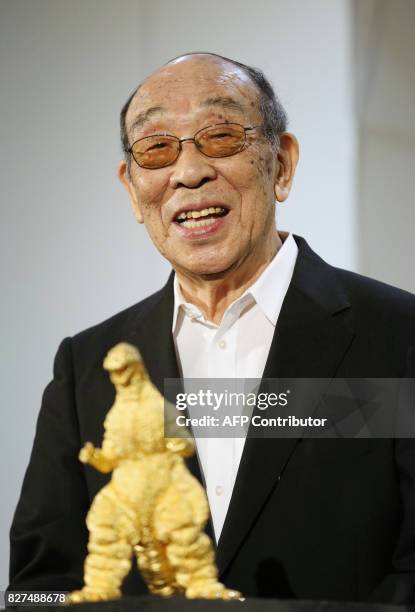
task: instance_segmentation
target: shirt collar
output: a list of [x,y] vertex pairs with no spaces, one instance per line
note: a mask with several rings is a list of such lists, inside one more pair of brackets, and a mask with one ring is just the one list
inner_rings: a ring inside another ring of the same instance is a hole
[[298,251],[297,245],[291,233],[287,235],[281,232],[283,238],[286,236],[281,248],[252,286],[248,288],[247,292],[250,292],[268,320],[275,326],[279,315],[280,310],[291,280],[297,257]]
[[199,309],[193,304],[185,301],[178,280],[176,273],[174,276],[174,282],[173,286],[174,290],[174,306],[172,326],[173,334],[176,328],[178,318],[181,311],[183,311],[185,315],[195,319],[203,318],[203,316]]
[[[279,232],[284,241],[278,252],[261,274],[259,278],[234,302],[229,306],[228,310],[239,304],[243,306],[253,298],[269,321],[275,326],[277,321],[280,310],[291,280],[298,252],[298,247],[291,233]],[[174,306],[172,326],[173,334],[175,331],[180,310],[190,317],[204,320],[201,312],[194,304],[186,302],[182,294],[176,273],[174,279]]]

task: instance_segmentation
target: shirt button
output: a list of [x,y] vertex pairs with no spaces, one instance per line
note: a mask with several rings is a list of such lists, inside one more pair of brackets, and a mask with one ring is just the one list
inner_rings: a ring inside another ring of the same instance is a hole
[[216,495],[218,495],[219,496],[223,494],[223,490],[224,491],[222,486],[218,485],[218,487],[217,485],[215,489]]
[[218,343],[219,348],[224,349],[226,348],[226,341],[222,339]]

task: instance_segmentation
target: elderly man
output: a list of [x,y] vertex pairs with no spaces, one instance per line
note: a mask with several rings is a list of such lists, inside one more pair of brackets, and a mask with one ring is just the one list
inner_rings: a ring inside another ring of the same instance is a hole
[[[146,79],[129,99],[120,116],[125,159],[119,166],[119,177],[127,189],[137,221],[144,224],[158,250],[175,269],[163,290],[92,328],[62,342],[55,361],[54,378],[45,391],[32,455],[11,531],[11,589],[72,589],[80,587],[87,535],[83,520],[93,496],[107,481],[104,476],[78,464],[78,451],[87,439],[99,446],[105,412],[111,405],[114,393],[100,365],[105,354],[118,341],[128,341],[139,347],[154,383],[162,390],[164,378],[401,377],[413,375],[415,335],[415,298],[404,292],[325,264],[301,238],[275,229],[275,200],[283,202],[289,194],[298,158],[296,137],[286,132],[286,115],[263,74],[247,66],[212,54],[189,54],[171,61]],[[410,439],[258,439],[248,435],[247,439],[214,440],[199,446],[199,459],[190,466],[200,478],[202,472],[209,500],[221,580],[246,596],[402,602],[415,601],[415,443]],[[132,576],[127,592],[144,593],[144,585],[138,576]]]

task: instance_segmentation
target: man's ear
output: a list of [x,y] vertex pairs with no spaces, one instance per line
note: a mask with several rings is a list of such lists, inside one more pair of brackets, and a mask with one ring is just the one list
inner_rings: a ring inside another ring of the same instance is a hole
[[117,174],[119,179],[126,189],[129,195],[130,200],[136,220],[140,223],[143,223],[144,221],[142,213],[140,209],[137,197],[136,192],[132,184],[126,160],[121,160],[118,166]]
[[297,139],[293,134],[287,132],[280,135],[280,141],[277,156],[278,161],[276,171],[276,176],[274,185],[274,189],[276,198],[280,203],[287,199],[290,192],[295,172],[299,157],[299,145]]

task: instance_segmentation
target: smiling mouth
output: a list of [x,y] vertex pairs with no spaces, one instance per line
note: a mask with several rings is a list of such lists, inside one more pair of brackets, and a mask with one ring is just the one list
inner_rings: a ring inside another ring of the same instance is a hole
[[213,224],[217,218],[225,216],[229,213],[229,209],[222,207],[208,207],[201,210],[190,210],[181,212],[174,220],[174,222],[186,228],[194,228],[206,226]]

